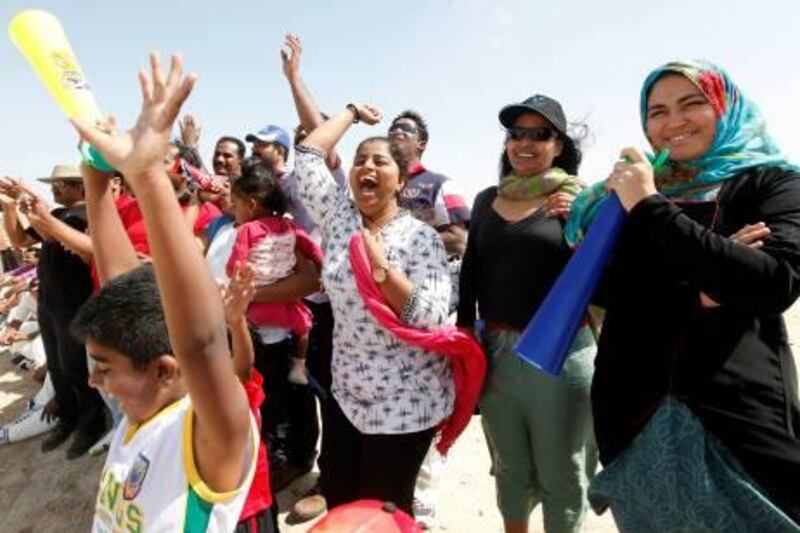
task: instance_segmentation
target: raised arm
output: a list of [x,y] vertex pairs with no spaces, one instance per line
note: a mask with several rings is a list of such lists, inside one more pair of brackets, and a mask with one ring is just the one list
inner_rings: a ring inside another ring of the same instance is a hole
[[342,203],[347,200],[347,195],[334,179],[323,161],[326,155],[339,141],[354,122],[360,120],[371,125],[381,121],[381,112],[373,106],[349,104],[347,109],[335,115],[311,132],[296,149],[295,170],[300,182],[299,193],[304,206],[314,222],[327,232],[329,217],[345,204]]
[[246,382],[251,378],[255,357],[255,353],[245,314],[248,306],[252,299],[255,291],[253,270],[246,266],[237,265],[223,294],[223,302],[226,321],[231,338],[232,354],[235,372],[241,382]]
[[185,223],[173,189],[164,170],[163,160],[172,127],[181,106],[191,92],[195,79],[193,75],[183,78],[181,59],[173,55],[170,73],[165,77],[157,54],[151,54],[152,78],[144,72],[139,74],[143,97],[142,109],[136,125],[129,131],[112,136],[81,120],[73,121],[82,136],[100,151],[109,162],[123,173],[135,192],[144,216],[155,271],[172,347],[191,396],[195,415],[193,436],[196,462],[201,477],[209,487],[218,492],[231,491],[240,486],[252,438],[249,409],[244,391],[235,374],[231,362],[222,304],[218,289],[208,273],[202,255]]
[[259,302],[283,302],[301,299],[320,290],[320,273],[319,269],[314,261],[296,250],[296,271],[289,276],[269,285],[257,288],[254,295],[253,300]]
[[[302,51],[300,37],[288,33],[281,53],[282,65],[284,74],[289,84],[297,113],[302,127],[308,134],[325,122],[324,118],[300,74],[300,67]],[[330,170],[338,168],[341,162],[337,153],[332,148],[327,152],[326,163]]]
[[91,238],[85,233],[56,218],[50,211],[50,207],[42,197],[28,190],[28,197],[23,203],[23,209],[36,232],[41,235],[48,235],[51,240],[57,241],[65,248],[80,257],[85,262],[89,264],[92,260],[93,254]]
[[86,164],[82,164],[81,170],[84,180],[85,196],[87,204],[87,212],[89,224],[89,233],[92,241],[95,265],[101,285],[113,278],[137,267],[140,263],[134,248],[122,224],[111,189],[110,184],[113,174],[101,172]]
[[347,108],[333,116],[310,132],[302,144],[328,154],[338,143],[353,123],[361,121],[369,125],[377,124],[382,118],[380,110],[374,106],[363,104],[348,104]]

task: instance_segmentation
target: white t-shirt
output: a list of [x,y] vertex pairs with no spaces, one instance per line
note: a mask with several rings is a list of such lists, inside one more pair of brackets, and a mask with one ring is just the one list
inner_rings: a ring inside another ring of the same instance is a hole
[[213,279],[219,283],[227,285],[229,278],[226,271],[226,266],[236,239],[237,233],[235,226],[235,221],[232,221],[220,227],[209,244],[206,254],[206,262],[210,273]]
[[115,431],[101,476],[92,529],[93,533],[198,531],[226,533],[234,531],[237,524],[254,476],[259,443],[259,431],[251,414],[251,436],[242,482],[236,490],[225,493],[218,493],[209,488],[200,477],[196,467],[193,446],[193,413],[190,399],[188,395],[160,411],[155,417],[139,426],[131,425],[126,416]]

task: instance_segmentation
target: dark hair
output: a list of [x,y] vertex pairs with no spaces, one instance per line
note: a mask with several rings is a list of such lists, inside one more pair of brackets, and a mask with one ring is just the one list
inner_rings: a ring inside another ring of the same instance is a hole
[[[582,158],[581,143],[585,140],[588,135],[588,126],[583,123],[570,123],[572,131],[569,135],[564,135],[557,131],[558,137],[563,143],[563,148],[561,152],[553,161],[552,166],[560,168],[569,174],[573,175],[577,175]],[[500,179],[513,171],[504,145],[500,160]]]
[[198,151],[196,148],[189,146],[179,140],[175,140],[170,143],[178,150],[177,157],[182,159],[194,167],[199,169],[203,168],[202,160]]
[[287,211],[287,201],[277,178],[261,160],[256,157],[250,157],[243,162],[242,169],[242,174],[232,185],[231,192],[240,196],[253,199],[269,214],[275,216],[281,216]]
[[218,139],[215,145],[216,146],[223,142],[227,142],[235,144],[237,148],[237,153],[241,161],[245,158],[246,150],[246,146],[244,142],[240,139],[232,136],[223,136]]
[[405,181],[408,175],[409,161],[407,157],[399,150],[395,144],[391,142],[389,138],[384,136],[374,136],[363,140],[357,146],[355,153],[357,155],[363,146],[375,142],[380,142],[387,145],[392,158],[398,166],[400,171],[400,178]]
[[393,126],[399,119],[410,119],[416,124],[420,141],[427,143],[429,138],[429,134],[426,121],[423,118],[418,112],[411,110],[405,110],[395,117],[392,121],[391,125]]
[[[299,145],[310,132],[306,131],[301,123],[296,126],[293,133],[294,133],[293,143],[295,146]],[[331,117],[323,112],[319,112],[323,119],[323,121],[327,121]]]
[[71,326],[71,334],[83,343],[88,339],[118,352],[131,360],[134,368],[143,369],[149,362],[162,355],[171,355],[172,351],[163,309],[160,299],[154,271],[151,265],[144,265],[112,279],[84,303],[73,320]]

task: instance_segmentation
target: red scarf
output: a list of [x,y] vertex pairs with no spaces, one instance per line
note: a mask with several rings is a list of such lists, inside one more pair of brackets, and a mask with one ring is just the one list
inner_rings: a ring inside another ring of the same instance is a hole
[[401,341],[428,352],[432,352],[446,356],[450,362],[455,390],[455,399],[453,413],[440,424],[441,435],[436,448],[444,455],[456,439],[468,425],[480,395],[486,371],[486,358],[480,346],[469,334],[453,326],[448,326],[440,330],[430,331],[414,328],[402,322],[388,304],[379,287],[373,279],[361,232],[354,234],[350,241],[350,261],[358,289],[367,307],[380,325],[388,330]]

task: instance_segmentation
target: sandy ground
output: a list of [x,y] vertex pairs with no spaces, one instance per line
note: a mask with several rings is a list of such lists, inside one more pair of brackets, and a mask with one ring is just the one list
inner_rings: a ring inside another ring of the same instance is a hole
[[[90,526],[99,475],[104,458],[85,457],[75,461],[66,461],[63,448],[46,455],[40,452],[40,438],[0,447],[0,504],[1,530],[6,533],[64,531],[86,531]],[[502,531],[502,522],[496,509],[493,482],[489,474],[489,460],[478,417],[474,417],[470,426],[451,451],[441,484],[435,531],[478,533]],[[33,384],[10,364],[6,357],[0,360],[0,425],[24,410],[25,399],[35,390]],[[309,474],[279,494],[279,503],[284,510],[281,514],[282,531],[293,533],[306,531],[311,524],[287,525],[285,511],[314,480],[315,474]],[[584,528],[586,532],[603,533],[616,531],[609,513],[599,517],[590,513]],[[793,345],[800,337],[800,305],[796,305],[786,316]],[[541,514],[537,511],[531,519],[532,531],[542,531]]]

